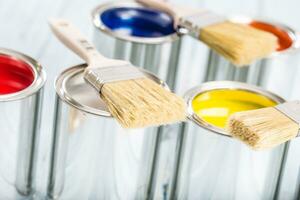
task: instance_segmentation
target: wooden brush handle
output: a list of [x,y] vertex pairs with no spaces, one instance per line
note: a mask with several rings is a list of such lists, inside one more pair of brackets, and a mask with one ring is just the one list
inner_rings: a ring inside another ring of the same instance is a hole
[[149,7],[156,9],[161,10],[171,15],[175,18],[175,21],[177,21],[182,17],[188,16],[192,15],[196,13],[199,13],[199,9],[195,9],[190,7],[180,6],[173,4],[170,3],[163,0],[137,0],[137,2],[138,2]]
[[106,58],[101,55],[92,44],[89,43],[76,27],[72,25],[69,21],[62,19],[55,19],[49,21],[50,26],[53,32],[62,43],[64,44],[71,50],[79,56],[84,60],[90,65],[97,62],[102,61],[106,61],[110,60]]

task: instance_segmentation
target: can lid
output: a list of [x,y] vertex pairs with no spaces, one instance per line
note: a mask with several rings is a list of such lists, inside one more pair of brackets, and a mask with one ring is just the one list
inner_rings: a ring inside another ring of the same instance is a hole
[[0,48],[0,73],[1,73],[0,77],[1,81],[0,88],[0,102],[14,101],[22,99],[32,95],[38,91],[44,86],[46,79],[46,75],[40,64],[32,58],[18,52],[8,49]]
[[172,16],[164,12],[145,7],[135,2],[131,1],[126,1],[120,2],[113,2],[101,5],[95,8],[92,12],[92,16],[94,25],[101,31],[116,38],[127,41],[145,44],[159,44],[167,42],[171,42],[179,38],[178,34],[174,28],[174,22]]
[[[192,105],[193,101],[198,95],[209,92],[209,91],[224,90],[233,90],[244,91],[260,95],[269,99],[276,103],[282,103],[286,101],[282,98],[274,94],[259,87],[252,85],[244,83],[232,81],[214,81],[212,82],[208,82],[201,85],[193,88],[186,92],[184,96],[185,100],[187,104],[188,114],[188,118],[200,126],[215,133],[225,136],[230,136],[224,129],[220,128],[209,123],[203,119],[198,116],[195,112]],[[206,100],[209,97],[205,96]],[[211,110],[215,109],[210,107]],[[213,100],[217,102],[217,99]],[[253,104],[255,103],[254,101]]]
[[[84,70],[87,66],[86,64],[82,64],[77,66],[69,68],[61,73],[56,80],[55,85],[56,92],[60,99],[65,102],[71,106],[76,108],[84,112],[95,115],[100,116],[107,117],[111,117],[111,115],[107,108],[105,104],[101,99],[98,91],[97,91],[84,80]],[[168,86],[162,81],[154,75],[146,71],[142,70],[146,76],[164,87],[168,89]]]

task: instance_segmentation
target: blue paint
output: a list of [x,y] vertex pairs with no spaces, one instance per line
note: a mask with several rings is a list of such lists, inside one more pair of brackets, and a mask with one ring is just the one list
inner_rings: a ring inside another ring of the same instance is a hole
[[100,19],[105,26],[114,31],[118,32],[132,36],[141,37],[149,37],[149,38],[166,36],[174,33],[175,31],[173,27],[173,18],[169,15],[163,12],[155,10],[144,8],[132,8],[125,7],[121,8],[115,8],[107,10],[101,14]]

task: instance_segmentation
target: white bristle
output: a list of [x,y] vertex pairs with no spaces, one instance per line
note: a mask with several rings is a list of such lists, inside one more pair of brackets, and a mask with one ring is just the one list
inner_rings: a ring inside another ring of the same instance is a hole
[[253,62],[254,60],[265,57],[276,51],[276,49],[278,44],[277,37],[270,33],[263,31],[257,29],[244,24],[238,24],[229,22],[225,22],[206,27],[200,30],[200,39],[210,47],[230,61],[238,66],[242,66],[247,65]]
[[278,145],[290,140],[296,137],[298,133],[299,129],[299,125],[292,120],[288,117],[273,107],[236,113],[231,116],[228,123],[228,131],[235,137],[244,142],[250,146],[255,149],[266,149],[271,148]]
[[173,93],[165,89],[150,79],[142,78],[141,79],[129,80],[110,83],[104,84],[104,85],[101,91],[101,97],[106,103],[111,113],[120,123],[125,128],[138,128],[148,126],[154,126],[172,123],[185,120],[186,116],[186,108],[184,100]]

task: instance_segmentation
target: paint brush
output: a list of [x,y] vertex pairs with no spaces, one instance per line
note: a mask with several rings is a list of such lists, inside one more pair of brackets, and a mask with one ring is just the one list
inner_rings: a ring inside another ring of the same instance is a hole
[[88,66],[85,70],[84,79],[90,84],[100,93],[101,97],[106,104],[113,117],[115,117],[124,128],[136,128],[161,125],[185,120],[186,116],[186,107],[183,99],[174,94],[148,78],[137,68],[127,61],[110,59],[104,57],[98,52],[94,46],[90,44],[72,24],[65,20],[51,20],[50,25],[54,33],[60,40],[63,43],[88,63]]
[[276,51],[278,44],[276,36],[268,32],[260,30],[244,24],[234,23],[228,21],[223,17],[216,14],[210,11],[175,5],[159,0],[136,0],[139,2],[147,6],[167,12],[174,17],[176,26],[179,25],[188,29],[192,35],[206,44],[211,48],[237,66],[244,66],[249,64],[256,60],[267,56]]
[[271,148],[290,140],[300,135],[299,129],[300,121],[300,101],[292,101],[294,102],[289,102],[272,107],[236,113],[232,115],[229,119],[227,126],[228,131],[236,138],[242,141],[250,146],[254,149],[258,150]]

